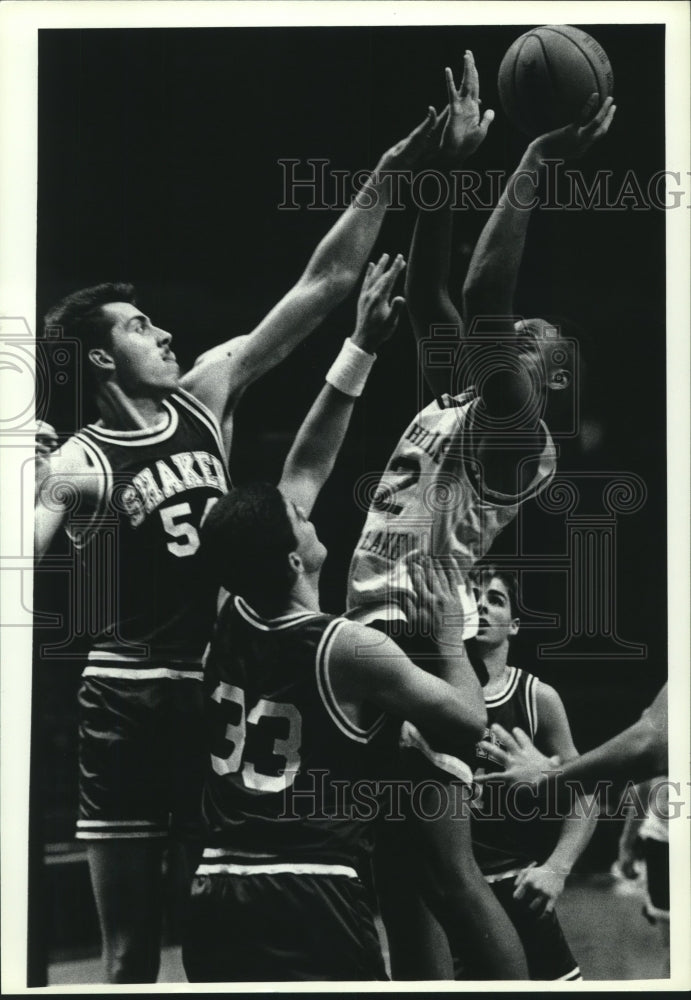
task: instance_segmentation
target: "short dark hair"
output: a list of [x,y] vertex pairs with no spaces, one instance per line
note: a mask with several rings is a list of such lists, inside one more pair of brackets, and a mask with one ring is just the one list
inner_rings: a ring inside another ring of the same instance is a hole
[[85,348],[96,347],[108,347],[110,343],[110,334],[113,324],[103,313],[102,306],[115,302],[124,302],[135,304],[135,289],[130,283],[104,283],[79,290],[67,296],[49,310],[44,319],[44,329],[61,327],[65,336],[81,340]]
[[275,486],[260,482],[233,488],[212,507],[201,528],[201,550],[206,570],[216,582],[232,594],[245,597],[250,603],[261,608],[279,608],[288,597],[295,575],[288,561],[288,554],[296,549],[297,543],[282,494]]
[[482,587],[483,580],[487,580],[495,577],[501,580],[505,587],[509,598],[510,610],[512,618],[518,617],[519,613],[518,600],[518,580],[517,575],[513,571],[499,568],[493,564],[490,563],[486,564],[479,564],[475,566],[469,575],[471,582]]

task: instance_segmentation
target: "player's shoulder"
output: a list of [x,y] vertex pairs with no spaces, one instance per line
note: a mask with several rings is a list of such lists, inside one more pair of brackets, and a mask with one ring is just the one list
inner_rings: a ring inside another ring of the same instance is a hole
[[332,627],[331,657],[333,661],[343,666],[347,665],[354,669],[361,667],[366,670],[373,661],[374,652],[381,654],[386,652],[386,647],[395,648],[393,641],[377,629],[345,617],[339,617],[332,619],[335,623]]
[[523,671],[527,681],[532,679],[536,698],[539,708],[545,707],[550,708],[559,707],[563,708],[563,702],[561,697],[554,687],[540,679],[536,675]]

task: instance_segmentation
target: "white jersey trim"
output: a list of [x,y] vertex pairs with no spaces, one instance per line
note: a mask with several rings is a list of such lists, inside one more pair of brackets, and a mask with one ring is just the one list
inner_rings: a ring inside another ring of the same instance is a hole
[[339,704],[331,684],[329,673],[329,658],[334,639],[342,626],[346,624],[346,619],[338,618],[329,624],[321,639],[317,650],[315,663],[317,687],[324,707],[334,723],[343,734],[354,741],[365,744],[382,728],[387,717],[383,714],[367,729],[363,729],[352,722],[345,713]]
[[196,871],[196,875],[231,874],[235,875],[276,874],[288,873],[302,875],[335,875],[358,879],[357,871],[349,866],[334,864],[308,863],[282,863],[254,864],[217,863],[211,864],[201,862]]
[[228,482],[230,486],[230,478],[220,425],[215,415],[202,402],[182,388],[178,388],[172,396],[177,402],[199,419],[206,424],[217,444]]
[[128,431],[111,429],[94,424],[89,424],[85,429],[98,438],[104,441],[128,447],[136,447],[142,445],[150,445],[166,440],[174,434],[178,425],[178,413],[168,400],[164,398],[163,405],[167,412],[167,419],[160,421],[151,427]]
[[298,612],[272,619],[262,618],[241,596],[235,596],[234,601],[235,608],[242,617],[253,626],[263,631],[274,631],[291,627],[300,622],[319,617],[319,614],[312,612]]
[[533,742],[537,734],[538,728],[537,691],[539,681],[535,675],[528,674],[526,684],[526,704],[531,730],[530,737]]
[[82,677],[92,676],[136,680],[171,679],[171,680],[192,679],[202,681],[203,673],[201,669],[195,670],[179,670],[162,667],[148,667],[144,665],[138,668],[120,668],[113,666],[88,665],[82,672]]
[[517,688],[520,677],[520,671],[513,667],[509,667],[509,673],[504,687],[496,694],[484,699],[487,706],[494,708],[504,704],[512,698]]

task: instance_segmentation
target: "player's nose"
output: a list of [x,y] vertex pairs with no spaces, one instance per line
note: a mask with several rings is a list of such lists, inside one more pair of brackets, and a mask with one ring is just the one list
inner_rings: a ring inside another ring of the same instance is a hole
[[160,328],[156,328],[157,345],[162,346],[168,346],[172,341],[172,334]]

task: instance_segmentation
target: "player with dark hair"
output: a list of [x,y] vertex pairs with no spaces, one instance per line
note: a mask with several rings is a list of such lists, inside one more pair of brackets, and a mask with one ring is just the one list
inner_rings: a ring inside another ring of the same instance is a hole
[[[591,809],[583,809],[579,799],[573,813],[563,819],[556,834],[554,821],[540,816],[528,821],[524,812],[518,817],[505,785],[495,781],[477,803],[472,822],[474,854],[485,877],[515,926],[525,950],[531,979],[573,981],[581,978],[580,971],[561,930],[554,908],[563,890],[566,878],[593,835],[597,814]],[[482,688],[490,726],[496,721],[509,730],[517,724],[527,729],[536,743],[549,755],[557,754],[565,761],[577,756],[564,706],[556,690],[526,671],[509,664],[511,640],[519,630],[517,579],[513,573],[488,564],[474,570],[470,577],[477,593],[479,622],[476,636],[467,643],[471,660],[481,662],[489,678]],[[477,749],[474,775],[497,773],[492,751]],[[495,742],[488,728],[483,746]],[[463,964],[463,949],[456,954]]]
[[[195,878],[184,932],[183,959],[189,981],[333,981],[386,979],[381,951],[367,895],[359,877],[369,852],[374,817],[382,805],[377,782],[388,777],[387,767],[403,718],[410,718],[450,749],[481,732],[485,715],[478,683],[462,653],[462,640],[448,620],[457,608],[457,583],[442,574],[435,584],[434,617],[441,654],[458,685],[453,688],[413,665],[389,639],[371,655],[371,630],[347,620],[319,611],[319,575],[327,552],[308,517],[342,443],[356,390],[364,384],[351,364],[330,369],[326,385],[303,425],[287,459],[279,486],[256,484],[234,489],[215,505],[202,527],[202,551],[209,576],[231,593],[221,611],[206,657],[204,679],[210,759],[202,802],[208,840]],[[362,347],[370,351],[386,330],[370,321]]]
[[[609,98],[598,111],[591,97],[579,122],[532,140],[483,230],[472,255],[463,290],[462,316],[453,303],[449,284],[455,173],[483,140],[494,114],[488,110],[480,117],[479,80],[471,52],[465,52],[462,84],[457,90],[450,68],[446,72],[449,107],[436,124],[441,136],[435,167],[446,174],[448,198],[440,208],[419,210],[406,285],[406,298],[426,377],[436,397],[407,428],[387,464],[350,566],[348,614],[391,635],[411,633],[405,608],[417,602],[410,558],[446,557],[461,568],[463,581],[459,595],[465,612],[464,638],[471,638],[477,630],[477,609],[468,574],[524,502],[544,488],[555,472],[555,449],[544,418],[548,396],[557,401],[573,381],[573,348],[544,320],[516,320],[514,294],[531,212],[545,161],[552,156],[580,155],[607,132],[615,110]],[[422,910],[419,921],[410,918],[416,907],[400,871],[412,869],[403,837],[399,833],[377,856],[383,910],[395,977],[411,979],[450,975],[450,955],[418,946],[428,922]],[[478,896],[477,922],[488,929],[485,946],[468,950],[499,978],[519,978],[526,972],[517,938],[503,911],[497,918],[490,889]],[[455,879],[481,877],[472,855],[468,816],[417,824],[440,871],[454,872]],[[404,741],[409,751],[430,757],[424,744],[409,727]],[[453,777],[470,783],[471,771],[462,760],[453,768]],[[451,341],[433,335],[439,326],[454,334]],[[427,892],[427,904],[439,910],[433,886]],[[455,365],[449,365],[450,347],[456,352]]]
[[171,334],[160,328],[138,307],[130,285],[101,285],[72,294],[49,313],[45,322],[81,339],[94,381],[100,420],[82,429],[51,456],[38,442],[35,553],[41,558],[59,529],[65,527],[91,567],[103,612],[80,692],[80,799],[77,837],[85,840],[102,933],[107,982],[155,982],[159,966],[162,901],[161,859],[169,834],[196,828],[203,757],[201,734],[201,658],[215,616],[216,590],[198,556],[200,522],[229,486],[227,466],[234,410],[247,387],[287,356],[353,289],[376,238],[392,192],[387,171],[415,167],[429,142],[430,115],[425,122],[384,155],[356,198],[321,241],[297,282],[251,333],[231,339],[205,353],[182,378],[171,345]]

